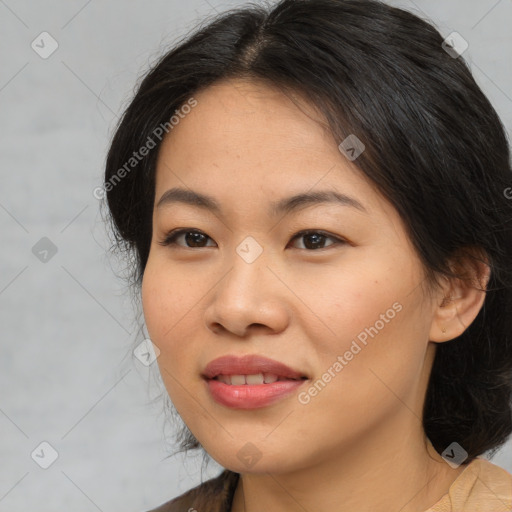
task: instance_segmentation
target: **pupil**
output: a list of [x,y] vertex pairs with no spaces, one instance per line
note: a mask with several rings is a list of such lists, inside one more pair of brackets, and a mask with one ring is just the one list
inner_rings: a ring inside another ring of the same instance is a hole
[[202,238],[204,238],[204,235],[200,233],[192,232],[188,232],[186,236],[186,241],[188,245],[193,247],[196,246],[200,246]]
[[324,235],[314,234],[310,234],[305,236],[305,240],[309,240],[313,242],[311,244],[305,243],[306,248],[318,248],[318,245],[321,245],[322,240],[323,242]]

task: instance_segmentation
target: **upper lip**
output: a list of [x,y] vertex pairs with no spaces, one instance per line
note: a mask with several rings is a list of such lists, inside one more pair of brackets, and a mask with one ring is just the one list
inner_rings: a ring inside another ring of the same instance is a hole
[[308,378],[300,372],[291,368],[283,363],[258,355],[247,355],[241,356],[229,355],[217,358],[208,363],[202,374],[206,379],[212,379],[220,374],[225,375],[252,375],[260,373],[274,374],[280,377],[295,379]]

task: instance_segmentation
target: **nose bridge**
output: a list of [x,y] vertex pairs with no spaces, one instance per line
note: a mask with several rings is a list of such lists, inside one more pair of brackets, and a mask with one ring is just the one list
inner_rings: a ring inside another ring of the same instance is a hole
[[261,257],[264,252],[264,248],[254,237],[249,235],[244,238],[237,246],[235,252],[246,264],[250,265],[257,261]]
[[229,257],[231,269],[221,284],[222,293],[227,296],[223,299],[230,302],[234,300],[240,304],[248,304],[252,301],[257,300],[257,296],[266,290],[259,289],[265,280],[264,272],[269,270],[266,268],[267,260],[263,247],[252,237],[246,237],[235,249],[234,253],[230,259]]

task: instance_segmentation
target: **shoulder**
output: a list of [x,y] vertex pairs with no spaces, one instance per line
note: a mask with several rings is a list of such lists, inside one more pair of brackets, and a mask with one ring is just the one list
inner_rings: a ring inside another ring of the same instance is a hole
[[512,474],[501,467],[483,458],[477,457],[465,469],[452,484],[447,494],[427,512],[449,512],[463,510],[470,510],[474,512],[510,512],[512,508]]
[[177,497],[148,512],[229,512],[231,507],[233,496],[239,476],[239,474],[225,469],[221,474],[216,477],[206,481]]

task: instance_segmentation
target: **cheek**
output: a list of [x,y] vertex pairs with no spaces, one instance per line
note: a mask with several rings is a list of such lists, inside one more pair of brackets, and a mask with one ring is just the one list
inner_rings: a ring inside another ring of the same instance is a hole
[[196,372],[195,361],[192,357],[193,351],[192,345],[194,338],[191,331],[195,327],[192,319],[193,315],[189,314],[192,308],[190,291],[183,292],[190,289],[181,281],[179,276],[172,273],[167,269],[163,271],[154,262],[148,261],[145,271],[141,290],[143,310],[148,333],[150,338],[160,351],[157,362],[164,385],[171,400],[180,413],[190,407],[186,383],[190,381],[190,376]]
[[155,343],[160,343],[165,349],[166,339],[173,339],[173,333],[180,329],[180,319],[193,309],[196,299],[193,292],[194,288],[192,283],[185,282],[183,275],[150,259],[145,270],[141,290],[143,311],[145,320],[150,336]]
[[[340,418],[349,410],[353,416],[360,418],[374,418],[401,407],[404,402],[414,407],[417,399],[416,392],[419,382],[422,378],[428,339],[428,331],[425,320],[418,312],[416,305],[398,295],[400,299],[392,303],[387,299],[378,300],[374,295],[364,308],[359,309],[360,316],[356,322],[349,318],[344,324],[342,320],[338,321],[341,335],[337,344],[332,346],[328,357],[323,357],[321,366],[325,373],[318,377],[323,381],[330,380],[316,405],[321,408],[331,406],[336,403]],[[337,376],[333,378],[328,374],[329,370]]]
[[348,272],[335,280],[331,280],[328,294],[316,293],[312,298],[319,309],[324,325],[329,328],[329,336],[315,336],[315,350],[319,358],[317,366],[320,373],[316,377],[330,382],[321,393],[326,406],[332,400],[357,408],[367,408],[364,404],[379,407],[379,401],[385,394],[394,396],[387,386],[399,395],[406,395],[419,377],[427,348],[429,323],[422,292],[418,284],[421,277],[419,270],[411,265],[380,266],[376,260],[373,265],[363,262],[364,270]]
[[[352,339],[359,335],[363,341],[365,330],[378,322],[379,331],[383,329],[382,322],[398,315],[393,305],[401,296],[402,288],[377,258],[368,261],[361,258],[359,262],[348,262],[334,273],[332,268],[326,268],[324,272],[315,275],[313,279],[309,280],[302,285],[304,292],[308,287],[307,301],[322,322],[325,331],[323,336],[314,337],[322,346],[322,351],[329,352],[333,350],[343,351],[349,348]],[[325,337],[327,331],[331,334]],[[380,319],[384,314],[384,320]]]
[[158,265],[149,261],[144,274],[141,292],[144,317],[150,339],[158,348],[160,352],[157,361],[163,380],[170,395],[174,395],[180,389],[172,377],[181,382],[186,372],[191,371],[191,364],[187,359],[191,353],[191,343],[194,338],[190,332],[193,304],[190,291],[187,293],[183,291],[191,288],[184,287],[178,276],[168,270],[162,271]]

